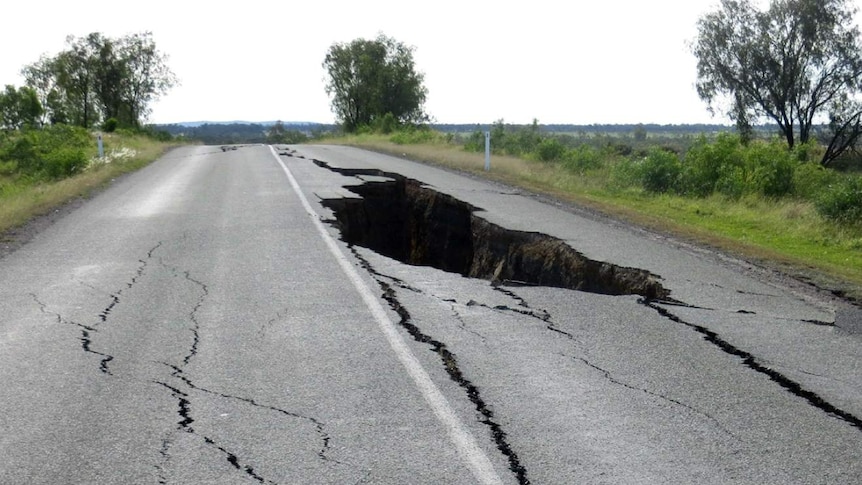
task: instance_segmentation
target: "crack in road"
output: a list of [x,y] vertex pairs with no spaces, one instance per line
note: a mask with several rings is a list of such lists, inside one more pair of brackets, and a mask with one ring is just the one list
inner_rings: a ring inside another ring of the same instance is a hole
[[313,425],[323,444],[317,456],[323,460],[339,464],[344,464],[325,455],[330,449],[330,441],[331,439],[325,429],[325,424],[314,418],[292,412],[273,406],[259,403],[254,399],[215,391],[196,385],[185,373],[181,367],[164,362],[160,363],[168,367],[172,370],[171,375],[186,384],[190,389],[222,398],[239,401],[261,409],[272,411],[286,416],[308,422]]
[[353,245],[349,245],[350,250],[360,263],[363,268],[373,277],[382,291],[381,297],[399,317],[398,325],[405,329],[415,341],[430,346],[432,351],[438,354],[450,379],[464,389],[469,399],[481,417],[478,421],[488,427],[498,450],[508,461],[510,470],[514,475],[520,485],[527,485],[531,483],[527,475],[527,470],[520,462],[518,456],[507,439],[507,435],[500,424],[496,422],[494,413],[481,396],[479,388],[468,379],[459,367],[456,355],[448,349],[445,343],[441,342],[426,334],[412,322],[412,317],[409,312],[398,300],[397,293],[391,284],[383,280],[392,278],[379,272],[357,251]]
[[[153,381],[153,383],[160,385],[171,391],[171,395],[177,400],[179,420],[175,431],[181,431],[201,437],[205,443],[223,453],[227,462],[233,467],[260,483],[275,484],[275,482],[265,479],[257,473],[251,465],[243,464],[237,455],[207,436],[197,433],[193,427],[192,407],[191,396],[178,388],[161,381]],[[200,341],[201,324],[197,317],[198,312],[209,295],[209,289],[207,285],[192,276],[190,270],[183,271],[167,265],[160,258],[159,263],[167,270],[183,276],[185,280],[198,287],[202,293],[188,315],[188,319],[192,324],[190,330],[193,337],[187,353],[182,359],[182,365],[178,366],[167,364],[173,369],[172,376],[178,378],[194,389],[192,382],[184,374],[184,369],[197,354]],[[173,432],[163,439],[160,451],[162,458],[162,464],[156,467],[160,478],[160,484],[167,484],[165,469],[171,458],[170,449],[173,443]]]
[[451,302],[445,302],[448,303],[453,316],[458,322],[458,327],[464,331],[476,336],[484,343],[488,342],[485,336],[474,330],[469,328],[466,321],[458,310],[457,307],[457,302],[453,301]]
[[[257,473],[251,465],[246,465],[241,462],[236,454],[223,447],[210,437],[198,434],[192,426],[194,420],[191,416],[191,403],[189,394],[177,388],[160,381],[153,381],[154,384],[160,385],[169,390],[172,396],[178,400],[178,414],[181,419],[177,423],[176,431],[180,431],[199,436],[203,439],[206,444],[218,450],[224,454],[229,464],[238,470],[241,471],[258,482],[275,485],[276,482],[265,479]],[[160,453],[163,458],[165,464],[171,461],[170,448],[173,442],[168,438],[163,441]],[[164,473],[164,465],[157,467],[159,475],[159,483],[162,485],[167,485],[168,479]]]
[[[323,444],[317,455],[321,460],[338,464],[342,463],[327,456],[330,446],[330,436],[325,432],[325,424],[314,418],[295,413],[273,406],[259,403],[254,399],[215,391],[196,385],[186,373],[185,369],[198,353],[201,337],[202,325],[197,315],[210,294],[209,287],[198,279],[192,276],[191,272],[170,266],[159,260],[163,267],[198,287],[201,294],[187,317],[191,324],[192,341],[187,352],[183,357],[180,365],[160,362],[171,370],[171,376],[185,384],[190,390],[226,399],[242,402],[253,407],[278,413],[285,416],[311,423]],[[178,402],[178,414],[180,418],[176,430],[183,431],[202,437],[206,444],[220,451],[231,466],[260,483],[273,484],[277,483],[262,476],[250,465],[243,462],[238,455],[217,442],[212,438],[199,433],[190,425],[195,421],[192,417],[192,397],[190,393],[160,381],[153,382],[167,388]],[[160,452],[162,459],[162,465],[158,467],[161,483],[167,485],[167,479],[164,475],[164,470],[171,459],[170,450],[172,443],[172,435],[164,438]]]
[[277,322],[281,320],[286,317],[288,312],[289,308],[284,308],[284,309],[277,311],[273,317],[267,320],[267,322],[260,326],[258,330],[257,335],[258,340],[263,340],[270,328]]
[[543,322],[548,330],[563,336],[577,344],[581,344],[581,341],[572,333],[558,327],[554,321],[551,314],[545,309],[535,309],[522,297],[513,291],[498,285],[493,286],[494,291],[501,293],[511,298],[517,302],[518,306],[526,310],[513,309],[502,305],[502,308],[494,307],[493,310],[497,310],[514,312]]
[[47,305],[40,300],[37,294],[31,293],[29,294],[39,307],[41,312],[54,317],[58,324],[71,325],[79,328],[82,334],[78,339],[84,352],[92,354],[101,357],[99,368],[102,373],[113,376],[108,366],[109,362],[115,358],[112,355],[94,350],[92,348],[92,342],[91,333],[97,333],[97,329],[93,327],[66,319],[59,313],[49,310]]
[[710,414],[678,400],[662,394],[643,388],[631,385],[616,378],[607,370],[591,362],[586,358],[577,356],[573,356],[572,358],[603,374],[606,380],[630,390],[639,391],[670,403],[684,408],[713,422],[717,428],[726,434],[738,440],[739,438],[723,426],[720,421]]
[[120,298],[125,290],[131,289],[143,275],[149,263],[153,256],[154,252],[162,246],[163,242],[161,241],[148,251],[146,257],[138,260],[139,266],[135,274],[125,285],[126,286],[110,294],[109,295],[112,301],[108,306],[99,313],[98,317],[101,323],[107,322],[111,312],[120,302]]
[[[571,356],[571,358],[582,363],[595,370],[602,373],[607,380],[615,384],[631,390],[636,390],[689,410],[710,420],[715,424],[717,428],[728,435],[738,439],[735,435],[724,427],[716,418],[705,412],[691,406],[678,400],[653,391],[648,389],[634,386],[624,382],[616,378],[607,370],[595,364],[584,357],[578,356]],[[520,307],[528,309],[528,311],[518,313],[538,319],[548,324],[547,329],[560,334],[575,342],[579,342],[575,335],[571,333],[558,328],[554,325],[550,313],[543,308],[539,314],[528,302],[528,301],[513,291],[499,286],[495,286],[494,290],[504,294],[515,300]],[[673,301],[673,305],[680,303]]]
[[862,419],[828,402],[816,393],[804,388],[801,384],[774,370],[761,363],[754,355],[735,346],[722,338],[715,332],[701,325],[688,322],[651,300],[639,298],[638,303],[652,309],[664,318],[687,327],[702,335],[705,340],[730,355],[740,358],[745,366],[759,373],[763,374],[790,393],[805,400],[811,405],[838,419],[843,420],[858,430],[862,432]]

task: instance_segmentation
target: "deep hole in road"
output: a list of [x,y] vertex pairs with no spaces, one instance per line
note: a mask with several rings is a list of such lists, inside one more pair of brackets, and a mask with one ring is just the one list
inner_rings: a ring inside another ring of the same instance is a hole
[[419,181],[396,174],[372,169],[336,169],[323,162],[314,160],[317,165],[347,176],[375,176],[387,178],[344,188],[362,197],[325,199],[321,202],[334,212],[336,226],[340,229],[342,239],[347,243],[365,247],[383,255],[411,265],[429,266],[468,277],[486,279],[496,283],[509,283],[556,287],[609,295],[638,295],[650,299],[668,299],[670,292],[661,285],[659,277],[647,271],[589,259],[562,240],[540,233],[511,230],[489,222],[476,214],[480,209],[423,185]]

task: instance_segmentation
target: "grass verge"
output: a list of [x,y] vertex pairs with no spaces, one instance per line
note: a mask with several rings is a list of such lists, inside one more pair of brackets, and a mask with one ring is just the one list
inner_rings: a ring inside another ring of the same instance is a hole
[[[95,161],[84,171],[71,177],[57,181],[32,183],[22,179],[11,179],[1,180],[3,189],[0,193],[0,235],[54,209],[76,198],[88,196],[95,190],[105,185],[120,175],[137,170],[155,160],[175,144],[155,141],[147,137],[113,134],[105,134],[103,138],[106,156],[105,161]],[[94,147],[93,156],[97,153]]]
[[484,155],[466,152],[456,145],[441,143],[399,145],[380,135],[356,135],[326,141],[331,143],[357,146],[470,173],[590,208],[604,214],[699,245],[704,245],[792,276],[851,300],[862,301],[862,228],[842,226],[819,217],[812,203],[789,198],[779,199],[751,196],[735,200],[718,195],[702,198],[650,194],[638,189],[610,189],[608,168],[578,174],[557,164],[539,162],[504,156],[492,156],[492,171],[484,172]]

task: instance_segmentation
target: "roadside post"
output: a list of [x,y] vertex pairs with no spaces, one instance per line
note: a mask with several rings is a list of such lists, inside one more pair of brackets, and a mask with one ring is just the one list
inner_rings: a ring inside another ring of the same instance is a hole
[[104,158],[104,149],[102,135],[103,134],[99,133],[97,139],[98,150],[98,154],[99,158]]
[[484,166],[485,171],[489,171],[490,169],[490,131],[486,131],[485,134],[485,168]]

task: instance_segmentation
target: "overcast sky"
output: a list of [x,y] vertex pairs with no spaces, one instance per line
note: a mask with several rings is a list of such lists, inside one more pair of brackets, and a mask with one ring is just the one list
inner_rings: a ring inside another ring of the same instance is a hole
[[130,2],[89,0],[17,2],[2,7],[4,20],[0,35],[0,85],[21,84],[20,67],[63,49],[66,35],[84,36],[94,30],[113,37],[150,30],[159,49],[169,55],[169,64],[182,83],[155,104],[149,122],[268,120],[331,122],[335,120],[324,87],[325,73],[321,65],[330,44],[374,37],[380,32],[416,48],[414,55],[429,92],[425,110],[440,123],[490,123],[501,118],[510,123],[529,123],[535,117],[542,123],[658,123],[662,124],[727,123],[726,117],[712,117],[694,90],[696,62],[688,46],[695,36],[697,18],[718,6],[718,0],[627,0],[498,2],[437,0],[422,2],[372,0],[192,2],[183,0]]

